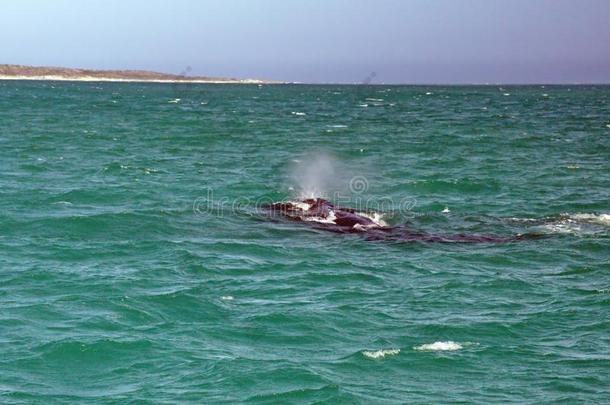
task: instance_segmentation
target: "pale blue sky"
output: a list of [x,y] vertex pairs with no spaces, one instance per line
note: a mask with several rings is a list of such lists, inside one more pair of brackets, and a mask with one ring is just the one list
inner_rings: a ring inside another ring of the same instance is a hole
[[193,74],[258,78],[310,82],[359,82],[375,71],[375,83],[453,83],[610,82],[610,0],[312,0],[306,1],[274,0],[173,1],[143,0],[5,0],[0,2],[0,63],[98,68],[147,69],[179,74],[189,65]]

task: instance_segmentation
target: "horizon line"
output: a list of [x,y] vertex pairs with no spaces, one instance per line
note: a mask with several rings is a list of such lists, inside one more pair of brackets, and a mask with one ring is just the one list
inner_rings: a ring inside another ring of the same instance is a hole
[[137,83],[166,84],[221,85],[259,85],[263,86],[300,85],[337,86],[479,86],[483,87],[504,86],[604,86],[610,85],[610,81],[606,82],[501,82],[487,83],[465,82],[403,82],[381,83],[337,82],[315,82],[283,81],[273,80],[260,82],[255,80],[247,82],[252,79],[217,81],[201,81],[195,80],[189,81],[187,75],[183,80],[148,80],[126,79],[104,78],[89,78],[85,79],[73,78],[67,78],[19,77],[12,78],[6,77],[0,77],[0,82],[35,82],[39,81],[50,82],[78,82],[101,83]]

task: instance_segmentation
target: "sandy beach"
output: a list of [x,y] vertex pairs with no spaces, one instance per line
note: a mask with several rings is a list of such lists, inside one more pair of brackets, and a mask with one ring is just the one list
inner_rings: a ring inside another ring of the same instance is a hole
[[63,81],[86,82],[137,82],[148,83],[173,83],[226,84],[262,84],[279,83],[277,82],[253,79],[242,79],[236,80],[232,79],[222,80],[209,80],[187,79],[181,80],[159,79],[127,79],[107,77],[93,77],[89,76],[69,77],[55,75],[41,76],[25,76],[21,75],[17,76],[4,75],[0,75],[0,80],[20,80],[43,81]]
[[248,78],[244,79],[217,77],[192,76],[169,74],[149,71],[135,70],[102,70],[80,69],[53,67],[38,67],[18,65],[0,65],[0,80],[22,80],[55,81],[96,82],[141,82],[164,83],[235,84],[261,84],[278,83],[280,82]]

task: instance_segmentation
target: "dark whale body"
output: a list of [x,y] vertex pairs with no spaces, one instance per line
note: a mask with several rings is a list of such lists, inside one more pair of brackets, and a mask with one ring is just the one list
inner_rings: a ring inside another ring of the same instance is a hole
[[324,199],[316,198],[293,202],[283,202],[271,204],[265,207],[274,214],[288,219],[306,224],[313,228],[338,233],[361,234],[368,240],[376,240],[414,242],[467,243],[502,243],[528,239],[528,235],[519,235],[506,237],[491,235],[471,235],[465,234],[441,235],[410,231],[404,226],[389,226],[375,221],[363,213],[359,213],[355,209],[336,206]]

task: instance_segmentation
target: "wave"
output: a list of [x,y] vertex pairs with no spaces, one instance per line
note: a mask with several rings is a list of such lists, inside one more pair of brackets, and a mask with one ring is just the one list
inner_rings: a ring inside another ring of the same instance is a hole
[[574,214],[570,217],[577,221],[588,222],[608,226],[610,226],[610,214],[588,214]]
[[362,351],[363,356],[364,356],[371,359],[378,359],[383,358],[387,356],[392,356],[396,355],[400,353],[400,349],[379,349],[381,350],[373,351]]
[[451,341],[438,341],[436,342],[413,347],[414,350],[421,351],[456,351],[461,349],[464,347],[463,344]]
[[589,213],[576,213],[574,214],[564,213],[559,215],[540,218],[510,218],[510,221],[529,224],[538,227],[543,233],[560,234],[573,234],[582,235],[603,233],[607,232],[609,226],[610,228],[610,214],[603,213],[599,214]]

